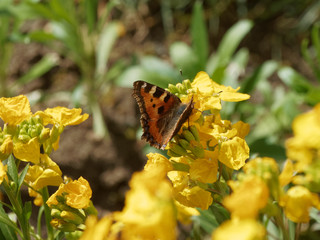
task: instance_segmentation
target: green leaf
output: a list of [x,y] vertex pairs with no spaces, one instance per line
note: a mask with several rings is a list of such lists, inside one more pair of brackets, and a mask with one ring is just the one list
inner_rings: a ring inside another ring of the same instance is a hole
[[289,87],[295,91],[299,93],[305,93],[309,91],[313,88],[306,78],[305,78],[300,74],[290,67],[283,67],[279,69],[278,74],[279,78]]
[[[240,42],[251,29],[253,25],[252,21],[248,20],[241,20],[230,28],[226,33],[220,43],[216,55],[211,56],[208,62],[207,69],[208,73],[220,84],[222,79],[217,79],[217,73],[226,67],[229,63],[232,56],[239,45]],[[218,75],[221,76],[221,74]]]
[[6,239],[14,240],[18,239],[16,235],[17,232],[20,236],[22,236],[21,232],[14,222],[12,222],[8,216],[8,214],[4,211],[3,206],[0,202],[0,229],[2,234],[5,238]]
[[132,88],[133,84],[134,81],[146,79],[144,76],[145,76],[145,71],[141,65],[137,66],[133,66],[128,68],[121,74],[120,74],[115,83],[119,86],[124,87]]
[[96,50],[96,70],[95,74],[98,76],[101,76],[106,72],[107,68],[107,64],[109,57],[110,53],[119,34],[120,23],[113,22],[115,23],[110,23],[106,25],[106,26],[103,30],[100,36]]
[[174,42],[170,47],[170,57],[175,66],[182,71],[182,74],[184,78],[189,79],[193,79],[199,70],[200,71],[204,69],[200,67],[200,62],[198,57],[192,48],[185,43],[181,42]]
[[192,217],[194,224],[203,229],[206,233],[211,234],[214,229],[218,227],[221,223],[231,218],[227,210],[221,206],[215,203],[207,210],[196,209],[200,212],[200,216],[194,216]]
[[29,166],[29,164],[26,165],[26,166],[21,172],[19,176],[18,183],[18,191],[19,191],[22,184],[27,173]]
[[193,7],[193,10],[191,24],[191,31],[192,43],[193,49],[198,58],[200,67],[200,69],[204,70],[207,61],[209,48],[208,39],[208,34],[203,11],[202,2],[198,1],[196,1]]
[[55,66],[57,65],[58,61],[58,57],[54,54],[47,54],[38,62],[31,67],[31,69],[20,78],[16,82],[22,85],[30,82],[43,75]]
[[311,218],[315,220],[316,222],[320,224],[320,219],[319,210],[313,207],[310,209],[310,213],[309,213]]
[[241,92],[246,93],[250,93],[256,87],[258,83],[264,81],[269,77],[276,71],[278,67],[278,63],[276,61],[271,60],[264,62],[262,65],[257,68],[251,76],[244,80],[243,84],[241,86]]
[[86,25],[88,26],[89,30],[89,32],[92,32],[94,30],[97,19],[98,1],[96,0],[85,0],[81,2],[83,2],[84,6],[83,8],[85,9],[86,13]]
[[17,187],[18,184],[18,173],[15,161],[13,156],[11,154],[8,159],[7,166],[7,172],[12,181],[16,184]]
[[23,209],[23,214],[26,221],[27,222],[28,222],[31,216],[32,212],[32,205],[31,201],[29,201],[25,203]]
[[54,35],[53,34],[42,31],[34,31],[28,34],[28,38],[32,41],[34,41],[42,43],[46,43],[56,39]]
[[307,94],[305,100],[307,102],[312,105],[315,105],[320,102],[320,87],[313,87]]

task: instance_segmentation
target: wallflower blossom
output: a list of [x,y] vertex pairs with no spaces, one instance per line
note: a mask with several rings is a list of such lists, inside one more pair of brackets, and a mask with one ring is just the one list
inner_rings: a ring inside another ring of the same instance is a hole
[[113,219],[112,215],[108,215],[104,216],[101,220],[98,221],[97,217],[92,215],[90,215],[86,220],[85,224],[86,226],[85,230],[82,235],[81,234],[80,240],[93,240],[91,239],[99,240],[103,240],[107,239],[110,240],[114,240],[118,239],[117,235],[112,233],[112,229]]
[[309,210],[312,206],[318,208],[316,209],[320,209],[320,204],[319,197],[316,193],[311,193],[308,189],[302,186],[294,186],[289,189],[285,195],[281,198],[280,205],[284,207],[284,210],[287,217],[292,221],[297,223],[304,222],[308,222],[310,218],[309,217]]
[[75,180],[70,182],[66,184],[61,183],[58,190],[52,195],[50,197],[47,201],[47,205],[50,207],[53,207],[53,205],[58,205],[58,201],[57,197],[61,197],[66,200],[65,201],[66,205],[77,209],[81,209],[89,207],[90,203],[90,199],[92,195],[92,191],[88,182],[88,181],[81,177],[77,180]]
[[[267,186],[263,180],[257,176],[248,176],[240,182],[229,181],[228,183],[231,187],[233,191],[232,194],[224,198],[223,203],[226,207],[231,213],[231,218],[248,219],[255,219],[257,216],[260,210],[264,208],[267,204],[269,196],[269,190]],[[249,207],[242,207],[247,206]]]
[[[244,138],[249,132],[249,125],[240,121],[234,124],[227,120],[222,120],[220,115],[221,105],[221,101],[231,101],[236,102],[248,99],[250,96],[246,94],[238,93],[239,88],[235,89],[217,84],[204,72],[199,72],[191,83],[187,80],[183,81],[183,84],[169,85],[169,91],[179,96],[182,102],[186,103],[193,99],[195,109],[189,117],[188,122],[185,123],[179,132],[168,145],[168,154],[174,170],[168,173],[169,178],[173,184],[175,199],[181,204],[188,207],[199,207],[203,209],[207,209],[213,201],[211,194],[209,185],[217,181],[218,177],[222,172],[219,166],[219,162],[224,164],[228,168],[234,170],[238,170],[245,165],[246,160],[249,158],[249,148]],[[204,110],[211,114],[203,114]]]
[[151,171],[143,171],[134,174],[129,184],[130,190],[126,195],[125,206],[122,211],[114,214],[115,220],[122,224],[121,235],[121,239],[176,239],[176,218],[174,205],[172,197],[172,186],[163,174],[164,170],[162,169],[155,168]]
[[[5,135],[4,137],[4,134],[0,133],[0,161],[7,159],[12,152],[13,150],[13,146],[12,137],[9,135]],[[0,131],[1,133],[1,129],[0,127]]]
[[190,186],[190,181],[188,173],[183,172],[179,171],[172,171],[168,173],[168,178],[172,181],[173,187],[173,192],[175,200],[184,205],[188,207],[192,207],[193,208],[198,207],[202,209],[208,209],[208,207],[212,204],[213,200],[211,193],[203,189],[196,185],[192,186]]
[[240,219],[242,220],[236,219],[232,219],[234,220],[227,221],[222,224],[213,232],[212,236],[212,240],[236,240],[234,239],[241,240],[265,240],[266,238],[266,231],[264,227],[258,222],[252,219]]
[[287,140],[286,145],[287,154],[288,158],[294,161],[295,170],[301,172],[316,159],[319,159],[320,145],[320,102],[310,111],[306,113],[300,115],[295,118],[292,124],[292,126],[294,137]]
[[[9,156],[7,155],[13,153],[15,157],[22,161],[38,164],[40,156],[40,147],[42,147],[45,153],[49,154],[52,150],[58,148],[59,137],[65,126],[78,124],[84,121],[88,118],[87,114],[81,115],[81,109],[69,109],[61,107],[57,107],[52,109],[49,108],[42,112],[42,111],[32,114],[29,102],[26,96],[21,95],[13,98],[0,98],[0,117],[5,123],[4,127],[0,134],[0,159],[4,160]],[[51,129],[46,127],[49,123],[54,125]]]
[[7,174],[7,168],[6,164],[5,167],[0,160],[0,184],[2,183],[5,178],[6,180]]
[[25,180],[34,190],[39,190],[46,186],[59,186],[62,182],[62,173],[59,167],[56,163],[52,161],[48,155],[44,154],[40,154],[39,163],[36,165],[30,166],[26,175]]
[[20,96],[9,98],[3,98],[5,97],[0,98],[0,117],[4,122],[5,123],[11,126],[13,126],[17,125],[25,120],[29,119],[32,115],[30,105],[28,100],[25,96],[21,95],[18,95]]

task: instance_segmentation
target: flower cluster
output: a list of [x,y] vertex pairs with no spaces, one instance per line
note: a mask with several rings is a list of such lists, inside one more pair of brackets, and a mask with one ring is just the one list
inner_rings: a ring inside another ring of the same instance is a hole
[[[204,72],[199,72],[193,82],[186,80],[177,86],[169,85],[169,91],[179,96],[182,102],[187,103],[193,98],[194,103],[194,109],[188,120],[182,127],[180,131],[167,146],[169,159],[158,153],[151,153],[147,155],[148,159],[143,171],[134,175],[130,183],[131,189],[127,194],[124,210],[104,218],[98,224],[95,219],[88,219],[87,228],[83,236],[89,236],[89,233],[97,232],[103,226],[111,231],[104,231],[104,236],[116,236],[115,231],[121,232],[121,239],[176,239],[176,234],[174,230],[176,225],[176,219],[183,223],[189,223],[192,216],[200,215],[197,208],[206,210],[213,202],[213,198],[220,202],[228,190],[226,182],[231,176],[233,170],[237,170],[244,166],[246,161],[249,157],[249,147],[243,138],[249,133],[249,125],[240,121],[233,124],[227,120],[223,120],[220,115],[221,105],[221,100],[235,102],[248,99],[250,95],[238,93],[238,89],[222,86],[216,83]],[[221,191],[217,191],[213,188],[217,182],[221,185]],[[99,234],[97,238],[104,239]]]
[[[81,177],[77,181],[64,177],[58,165],[49,158],[50,153],[58,148],[60,136],[66,126],[78,124],[89,118],[87,114],[82,115],[80,109],[68,109],[59,107],[31,113],[29,102],[24,95],[13,98],[0,98],[0,118],[6,123],[0,130],[0,183],[12,204],[22,230],[16,228],[12,231],[24,239],[31,239],[27,235],[32,229],[26,223],[30,215],[26,212],[30,207],[21,203],[21,196],[17,194],[22,184],[27,185],[30,196],[34,197],[34,204],[40,207],[46,214],[46,222],[69,239],[124,239],[177,239],[179,222],[186,225],[195,220],[206,219],[206,230],[213,240],[246,239],[266,239],[270,228],[277,228],[279,238],[287,240],[294,235],[298,240],[301,223],[310,223],[310,211],[320,208],[320,178],[318,173],[320,169],[320,104],[316,105],[312,110],[297,117],[293,123],[293,137],[287,140],[286,147],[288,158],[281,169],[275,159],[267,157],[256,157],[249,160],[249,148],[244,138],[249,132],[249,125],[241,121],[234,123],[221,118],[222,101],[236,102],[248,99],[249,95],[240,93],[235,89],[217,84],[204,72],[199,72],[193,81],[186,80],[181,84],[169,85],[168,90],[178,96],[184,104],[194,100],[194,108],[188,120],[166,147],[168,157],[156,152],[147,154],[148,160],[142,171],[133,174],[122,211],[110,213],[98,220],[96,211],[91,200],[92,192],[88,181]],[[58,190],[49,197],[47,186],[59,186]],[[21,161],[26,163],[25,168],[18,174],[18,165]],[[11,221],[4,213],[0,211],[1,221]],[[48,227],[49,238],[59,234]],[[288,231],[292,226],[296,227],[293,232]]]
[[174,93],[178,94],[183,102],[188,102],[192,97],[195,103],[193,112],[188,121],[184,125],[178,135],[169,143],[168,148],[169,161],[172,165],[172,170],[168,172],[168,177],[172,181],[175,200],[187,207],[206,209],[213,203],[212,186],[219,178],[219,183],[222,179],[228,180],[233,170],[237,170],[244,166],[245,162],[249,157],[249,147],[243,138],[249,133],[249,125],[240,121],[233,124],[230,121],[221,119],[220,111],[221,109],[221,100],[237,102],[248,99],[250,95],[238,93],[238,89],[234,89],[220,85],[211,80],[206,72],[199,72],[192,83],[188,80],[176,86],[170,85],[169,90]]
[[[90,200],[91,196],[91,190],[88,182],[82,178],[76,181],[63,180],[61,171],[59,167],[49,156],[52,150],[58,150],[60,136],[66,126],[79,124],[88,118],[88,114],[81,114],[82,109],[70,109],[63,107],[48,108],[44,111],[39,111],[33,114],[27,97],[22,95],[12,98],[0,98],[0,117],[4,123],[3,129],[0,127],[0,183],[4,182],[3,186],[12,204],[16,204],[15,209],[22,208],[16,205],[21,201],[20,197],[15,195],[23,181],[28,187],[29,195],[35,198],[33,203],[38,206],[44,205],[44,200],[47,200],[48,196],[46,186],[60,186],[58,191],[46,202],[45,208],[50,207],[53,218],[51,224],[58,229],[65,231],[73,231],[81,225],[89,214],[96,214],[95,210]],[[28,163],[19,176],[15,171],[14,164],[19,165],[20,161]],[[16,212],[21,223],[23,220],[25,212]],[[10,171],[6,172],[9,165]],[[27,239],[27,233],[23,236]],[[27,225],[20,224],[27,228]],[[16,197],[18,201],[14,200]]]

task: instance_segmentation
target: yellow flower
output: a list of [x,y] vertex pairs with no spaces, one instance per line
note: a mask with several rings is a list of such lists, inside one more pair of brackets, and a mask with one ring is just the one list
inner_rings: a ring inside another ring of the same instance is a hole
[[281,190],[279,182],[279,168],[276,161],[272,158],[266,157],[261,157],[263,158],[259,158],[251,159],[243,168],[245,175],[252,176],[257,176],[261,178],[267,185],[271,196],[274,200],[278,201],[279,197],[281,193]]
[[158,153],[149,153],[148,155],[147,153],[148,160],[144,167],[144,170],[149,171],[149,170],[152,171],[152,168],[159,167],[159,166],[163,166],[164,173],[166,176],[167,172],[168,172],[172,170],[172,165],[166,157]]
[[176,239],[176,218],[172,195],[172,187],[168,180],[162,175],[163,169],[155,169],[152,171],[143,171],[134,174],[129,184],[131,188],[129,192],[126,195],[125,206],[121,213],[115,213],[115,219],[123,224],[123,228],[121,232],[121,238],[126,239]]
[[44,111],[39,111],[34,114],[36,115],[40,115],[43,119],[43,123],[45,127],[48,124],[53,124],[57,123],[62,126],[75,125],[79,124],[86,120],[87,119],[89,115],[85,114],[81,115],[82,109],[78,108],[70,109],[63,107],[56,107],[54,108],[49,108]]
[[293,168],[293,164],[292,161],[288,160],[287,160],[284,165],[283,169],[280,175],[279,176],[279,182],[282,187],[285,186],[291,182],[293,177],[294,172]]
[[7,174],[7,165],[4,166],[0,160],[0,184],[2,183],[5,178],[6,180]]
[[184,224],[188,224],[192,222],[192,221],[191,217],[200,215],[199,211],[196,208],[188,207],[184,205],[177,201],[175,201],[174,200],[177,211],[177,218],[180,222]]
[[0,117],[4,122],[5,123],[11,126],[17,125],[27,119],[31,117],[32,114],[29,102],[26,96],[20,95],[19,96],[10,98],[3,98],[5,97],[0,98]]
[[203,72],[199,72],[191,84],[193,90],[196,94],[198,98],[197,100],[201,102],[200,110],[203,111],[203,110],[216,109],[221,110],[221,100],[235,102],[246,100],[250,98],[250,96],[246,94],[238,93],[236,92],[241,88],[234,89],[220,85],[216,83],[211,79],[207,73]]
[[234,137],[233,139],[223,142],[221,144],[219,155],[219,161],[220,161],[228,167],[232,169],[238,170],[245,165],[245,161],[249,158],[249,148],[246,142],[242,139],[238,137]]
[[50,159],[48,155],[44,154],[40,154],[40,162],[36,165],[30,166],[26,175],[25,180],[34,190],[39,190],[46,186],[59,186],[62,182],[62,176],[61,178],[62,173],[58,165]]
[[[267,186],[263,180],[258,177],[254,176],[249,176],[239,183],[236,183],[232,181],[227,182],[232,188],[233,192],[232,194],[224,198],[223,203],[226,207],[231,213],[232,218],[236,217],[241,219],[252,218],[256,218],[258,214],[260,209],[264,208],[267,204],[269,196],[269,191]],[[249,207],[242,207],[247,206]]]
[[7,159],[12,152],[13,150],[13,144],[12,139],[10,135],[6,135],[4,138],[0,147],[0,161]]
[[35,191],[30,188],[28,188],[28,192],[30,197],[34,197],[34,202],[33,200],[34,205],[38,206],[42,206],[43,204],[43,200],[42,195]]
[[203,183],[212,183],[216,181],[217,179],[218,168],[218,164],[217,159],[212,159],[214,160],[204,158],[202,159],[197,159],[193,162],[191,163],[189,173],[190,171],[190,178],[194,180],[199,181]]
[[306,113],[300,115],[295,118],[292,125],[294,136],[293,138],[288,139],[286,143],[287,155],[289,159],[296,161],[295,166],[296,171],[303,171],[314,159],[319,158],[320,152],[320,104],[317,104],[312,110]]
[[22,161],[29,162],[36,164],[38,164],[40,160],[40,145],[38,141],[38,138],[34,137],[36,138],[33,138],[26,143],[24,143],[20,141],[14,143],[13,153],[15,156],[17,158]]
[[104,239],[113,240],[117,240],[116,235],[112,236],[112,224],[113,220],[112,215],[107,215],[103,217],[99,222],[96,216],[90,215],[86,220],[85,224],[86,226],[85,230],[80,238],[80,240],[93,240],[91,239],[100,240],[106,240]]
[[309,220],[309,209],[313,206],[319,209],[320,209],[320,204],[318,195],[310,192],[308,189],[302,186],[294,186],[287,191],[286,195],[283,196],[280,202],[280,205],[284,207],[284,210],[287,217],[292,221],[297,223],[304,222],[308,222]]
[[50,197],[47,202],[47,204],[51,207],[58,204],[56,197],[65,194],[66,204],[71,207],[78,209],[81,209],[89,207],[90,201],[90,199],[92,195],[92,191],[88,182],[83,178],[81,177],[77,180],[75,180],[70,182],[66,184],[60,184],[59,189],[52,195]]
[[206,209],[210,206],[213,201],[212,196],[211,198],[211,193],[203,189],[198,186],[190,186],[190,179],[188,173],[179,171],[172,171],[168,173],[168,176],[171,181],[173,185],[173,191],[175,200],[188,207],[192,207],[193,208],[198,207],[202,209]]
[[240,219],[234,219],[225,222],[213,232],[212,236],[212,240],[265,240],[266,238],[266,231],[264,227],[259,223],[256,221],[252,219],[238,220]]

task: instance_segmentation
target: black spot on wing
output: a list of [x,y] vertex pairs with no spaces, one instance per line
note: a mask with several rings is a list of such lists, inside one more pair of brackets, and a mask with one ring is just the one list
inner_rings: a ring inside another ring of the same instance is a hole
[[164,90],[162,88],[158,87],[156,87],[156,91],[154,92],[153,97],[158,98],[164,93]]
[[167,103],[170,98],[170,96],[171,95],[167,94],[164,99],[164,102]]
[[151,89],[151,88],[154,86],[150,84],[145,82],[143,86],[142,86],[144,90],[145,93],[149,93]]
[[164,110],[164,106],[162,106],[158,108],[158,114],[161,115],[162,114]]

